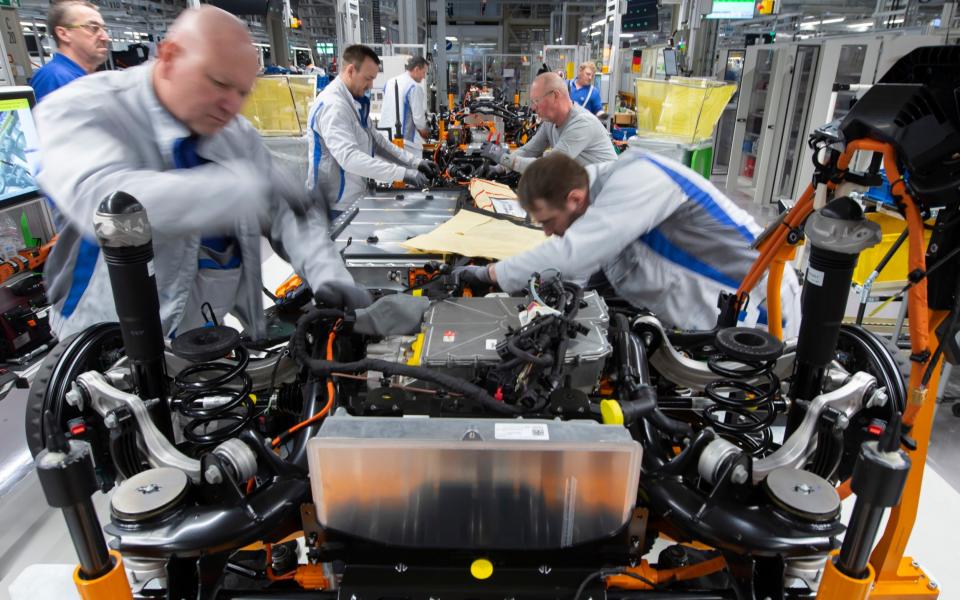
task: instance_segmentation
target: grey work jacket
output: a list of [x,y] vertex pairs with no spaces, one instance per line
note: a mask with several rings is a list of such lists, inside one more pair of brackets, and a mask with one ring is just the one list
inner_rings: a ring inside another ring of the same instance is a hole
[[[45,275],[53,311],[50,323],[61,338],[100,322],[117,320],[107,268],[95,242],[92,220],[100,201],[119,190],[136,197],[146,210],[153,231],[154,261],[163,330],[168,336],[177,330],[197,278],[201,236],[228,235],[237,240],[242,272],[233,312],[255,338],[266,333],[262,310],[260,237],[266,234],[277,252],[314,287],[328,280],[353,281],[328,238],[325,211],[307,206],[305,192],[295,176],[279,172],[257,133],[246,120],[238,116],[216,134],[199,139],[198,154],[211,162],[191,169],[174,169],[173,144],[191,133],[160,104],[152,86],[152,63],[126,70],[89,75],[51,94],[36,110],[40,147],[38,183],[65,218],[65,226],[46,264]],[[291,209],[291,201],[306,211],[298,218]]]

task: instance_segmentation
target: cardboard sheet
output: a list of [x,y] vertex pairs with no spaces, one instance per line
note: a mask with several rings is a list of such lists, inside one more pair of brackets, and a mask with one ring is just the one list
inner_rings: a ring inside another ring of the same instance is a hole
[[429,233],[412,238],[402,243],[402,247],[414,251],[447,254],[451,253],[469,257],[502,260],[531,249],[544,241],[546,237],[541,230],[520,226],[505,220],[469,211],[460,211],[458,214]]

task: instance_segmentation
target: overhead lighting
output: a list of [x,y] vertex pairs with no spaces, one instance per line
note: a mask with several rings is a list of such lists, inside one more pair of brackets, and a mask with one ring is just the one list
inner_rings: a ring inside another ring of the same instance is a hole
[[631,33],[620,33],[619,36],[621,38],[630,38],[634,37],[635,34]]
[[384,26],[380,26],[380,30],[385,32],[388,29]]
[[821,24],[830,24],[843,22],[845,21],[845,17],[839,17],[837,18],[823,19],[818,22]]
[[599,31],[595,31],[591,33],[591,37],[593,37],[601,35],[601,32]]
[[851,29],[868,28],[874,25],[873,21],[865,21],[861,22],[847,24],[846,27]]
[[605,23],[605,19],[602,19],[593,23],[592,23],[590,27],[591,29],[603,26]]
[[588,31],[590,29],[587,27],[585,27],[581,29],[581,32],[584,33]]
[[447,41],[451,41],[455,42],[459,40],[458,39],[456,36],[448,36],[444,38]]

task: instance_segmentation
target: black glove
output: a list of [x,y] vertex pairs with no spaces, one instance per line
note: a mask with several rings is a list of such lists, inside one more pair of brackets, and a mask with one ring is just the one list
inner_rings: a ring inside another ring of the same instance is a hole
[[405,172],[403,181],[417,189],[423,189],[429,187],[430,182],[426,175],[414,169],[406,169]]
[[464,285],[471,286],[478,286],[491,285],[492,282],[489,271],[487,266],[468,265],[454,268],[452,274],[456,280]]
[[424,174],[428,178],[432,180],[437,178],[440,174],[439,166],[433,160],[425,159],[420,162],[417,168],[419,172]]
[[367,290],[350,283],[335,281],[329,281],[321,285],[313,294],[318,305],[323,305],[329,308],[341,308],[354,311],[360,308],[366,308],[373,302],[373,298]]

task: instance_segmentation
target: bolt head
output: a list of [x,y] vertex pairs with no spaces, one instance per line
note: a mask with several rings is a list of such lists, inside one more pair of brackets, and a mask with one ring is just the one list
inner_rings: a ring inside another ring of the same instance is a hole
[[223,479],[222,473],[220,469],[214,465],[210,465],[204,472],[204,478],[207,483],[215,485],[216,484],[222,483]]
[[113,429],[119,426],[118,421],[116,415],[110,412],[104,419],[104,425],[109,429]]
[[935,590],[938,588],[938,584],[936,582],[932,581],[930,581],[927,586],[930,590]]
[[731,481],[736,484],[741,484],[746,483],[748,478],[749,474],[746,468],[742,465],[736,465],[731,474]]

